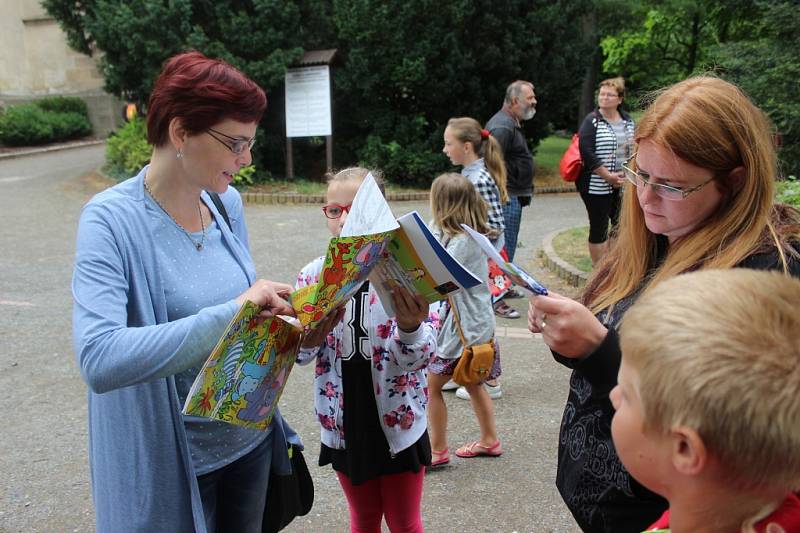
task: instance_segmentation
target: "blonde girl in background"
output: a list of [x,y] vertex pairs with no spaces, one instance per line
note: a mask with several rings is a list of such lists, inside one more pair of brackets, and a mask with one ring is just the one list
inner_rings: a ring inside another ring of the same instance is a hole
[[[463,167],[461,173],[473,183],[482,199],[487,203],[487,214],[490,231],[487,235],[498,251],[505,255],[505,221],[503,213],[503,205],[509,200],[506,185],[507,177],[502,148],[497,140],[473,118],[461,117],[450,119],[444,133],[444,144],[443,151],[454,165]],[[504,296],[517,297],[516,293],[507,287],[496,287],[490,283],[493,299],[495,313],[499,316],[507,318],[519,318],[520,314],[502,300]],[[499,398],[499,388],[496,392]]]
[[[498,251],[504,254],[505,236],[505,221],[503,213],[503,206],[508,200],[506,185],[506,171],[501,147],[498,141],[474,119],[469,117],[450,118],[444,133],[444,146],[442,151],[447,155],[453,165],[462,167],[461,174],[468,178],[487,205],[487,219],[489,230],[487,236]],[[506,318],[518,318],[520,313],[502,300],[509,290],[511,282],[493,262],[489,261],[489,274],[488,278],[495,313]],[[484,384],[491,399],[498,399],[503,395],[499,382],[492,380]],[[443,391],[457,389],[456,396],[462,399],[470,399],[467,390],[450,381],[445,384]],[[499,284],[494,282],[496,278],[502,280]]]
[[[436,349],[436,330],[429,316],[429,304],[423,296],[414,297],[404,288],[397,288],[392,295],[397,318],[388,316],[368,280],[341,310],[335,311],[307,336],[298,358],[298,364],[316,363],[314,387],[315,412],[321,427],[321,447],[319,465],[331,464],[339,479],[349,505],[352,532],[380,532],[383,517],[391,532],[418,533],[423,531],[420,508],[425,467],[431,465],[431,449],[427,431],[425,366]],[[381,176],[378,172],[356,167],[343,170],[330,176],[324,212],[330,234],[339,236],[360,185],[370,172],[383,191]],[[297,288],[317,283],[325,257],[320,257],[303,268],[297,279]]]
[[[451,377],[464,347],[463,336],[469,346],[493,342],[495,325],[489,288],[484,284],[454,293],[443,306],[438,339],[438,352],[431,360],[428,367],[429,404],[428,411],[432,452],[432,466],[440,466],[449,463],[450,457],[447,441],[447,411],[441,389]],[[463,231],[461,224],[466,224],[485,235],[489,230],[486,205],[471,182],[464,175],[448,173],[436,177],[431,188],[431,207],[434,233],[451,255],[479,278],[487,279],[488,267],[485,256],[476,242]],[[501,456],[502,450],[496,427],[492,402],[483,384],[466,386],[480,429],[480,438],[456,450],[455,454],[460,457]],[[496,354],[488,379],[496,379],[501,373],[499,358]],[[451,306],[455,306],[458,317],[458,325]]]

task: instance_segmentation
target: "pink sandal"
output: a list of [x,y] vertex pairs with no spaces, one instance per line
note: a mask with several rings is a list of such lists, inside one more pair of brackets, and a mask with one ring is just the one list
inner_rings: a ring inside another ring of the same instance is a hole
[[432,468],[443,466],[450,462],[449,448],[444,448],[446,449],[440,451],[432,450],[431,449],[432,455],[431,469]]
[[502,454],[501,442],[498,440],[492,445],[488,447],[481,444],[480,441],[475,441],[464,446],[456,450],[455,455],[462,458],[472,458],[481,456],[498,457]]

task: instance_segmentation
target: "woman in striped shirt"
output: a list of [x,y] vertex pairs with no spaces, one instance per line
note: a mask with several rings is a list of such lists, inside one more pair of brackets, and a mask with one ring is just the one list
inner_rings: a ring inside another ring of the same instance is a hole
[[610,223],[613,228],[617,224],[620,202],[620,188],[624,181],[622,165],[629,156],[629,149],[634,132],[634,122],[631,117],[619,109],[624,97],[624,78],[618,77],[602,81],[599,88],[598,99],[598,107],[585,118],[579,130],[579,141],[583,170],[576,183],[577,188],[588,212],[590,227],[588,245],[592,263],[596,264],[606,251]]

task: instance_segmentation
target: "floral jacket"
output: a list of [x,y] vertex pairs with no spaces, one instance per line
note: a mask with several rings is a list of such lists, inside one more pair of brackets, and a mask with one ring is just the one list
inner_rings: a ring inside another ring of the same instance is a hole
[[[405,333],[398,328],[395,320],[387,316],[374,289],[370,288],[368,304],[369,343],[372,351],[372,383],[381,424],[392,454],[396,454],[414,444],[426,430],[427,380],[425,369],[429,359],[436,352],[437,342],[436,314],[431,314],[414,333]],[[343,426],[344,401],[342,382],[342,341],[345,324],[343,320],[331,331],[322,347],[300,350],[297,362],[304,365],[316,359],[314,390],[316,416],[321,424],[321,440],[326,446],[337,449],[345,449],[345,436]],[[316,284],[324,261],[322,257],[305,266],[298,276],[296,288]]]

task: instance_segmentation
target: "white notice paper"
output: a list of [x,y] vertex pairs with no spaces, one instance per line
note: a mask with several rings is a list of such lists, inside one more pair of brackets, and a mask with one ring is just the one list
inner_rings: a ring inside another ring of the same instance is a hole
[[328,65],[311,67],[295,68],[287,70],[285,79],[286,137],[328,136],[332,134],[331,121],[330,74]]
[[369,173],[359,187],[340,235],[342,237],[379,233],[391,231],[400,226],[391,211],[373,176]]

